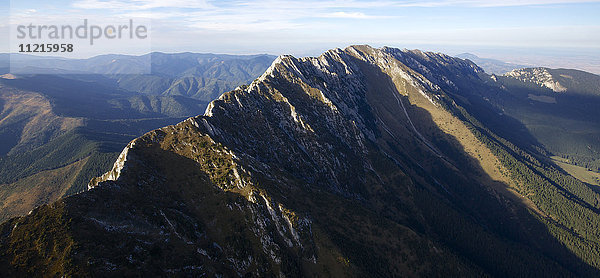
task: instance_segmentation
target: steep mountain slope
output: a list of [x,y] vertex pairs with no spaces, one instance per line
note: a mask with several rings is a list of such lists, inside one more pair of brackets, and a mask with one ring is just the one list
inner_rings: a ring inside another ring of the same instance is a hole
[[[599,275],[598,194],[534,157],[541,148],[534,138],[524,138],[518,122],[498,115],[493,106],[481,98],[480,90],[499,90],[474,63],[440,54],[363,46],[331,50],[316,58],[279,57],[255,82],[224,94],[209,104],[205,114],[148,133],[132,141],[119,156],[111,171],[89,183],[91,190],[36,209],[30,215],[8,221],[0,227],[0,265],[10,275],[83,275],[294,276],[379,277],[402,276],[541,276],[546,277],[595,276]],[[511,126],[502,128],[501,121]]]
[[[546,145],[537,141],[550,137],[528,132],[524,118],[510,116],[502,110],[516,104],[521,106],[512,95],[522,87],[512,88],[500,86],[494,76],[488,76],[476,71],[469,70],[469,65],[430,53],[422,53],[417,51],[416,55],[395,55],[401,60],[408,64],[431,80],[435,80],[459,107],[450,107],[454,114],[464,119],[481,142],[485,143],[488,147],[507,169],[511,178],[517,185],[518,192],[534,203],[547,217],[543,222],[554,237],[559,238],[562,243],[587,262],[597,267],[598,261],[593,254],[597,254],[598,236],[595,232],[598,224],[598,192],[595,187],[584,183],[567,174],[546,158],[549,154]],[[571,107],[571,113],[562,114],[558,119],[563,120],[575,116],[582,119],[587,112],[587,118],[593,121],[599,118],[594,116],[597,112],[590,109],[584,109],[577,111]],[[564,125],[555,117],[541,118],[537,118],[547,126],[560,125],[566,132],[577,133],[579,127]],[[588,106],[592,97],[578,101],[571,100],[579,107]],[[573,138],[565,144],[580,145],[582,140]],[[537,117],[535,113],[523,113],[528,117]],[[594,141],[590,146],[598,146],[598,141]]]

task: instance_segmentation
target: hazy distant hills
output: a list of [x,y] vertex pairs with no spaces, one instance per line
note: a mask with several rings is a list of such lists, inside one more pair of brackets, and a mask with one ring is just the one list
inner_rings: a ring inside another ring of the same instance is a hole
[[241,56],[197,54],[188,53],[173,54],[152,53],[152,75],[124,76],[115,76],[119,87],[131,91],[156,95],[185,96],[206,101],[210,101],[222,93],[242,84],[246,84],[261,74],[271,63],[276,57],[265,55]]
[[271,64],[275,57],[268,55],[228,55],[185,53],[169,54],[156,52],[141,56],[119,55],[102,55],[87,59],[42,58],[28,55],[12,54],[11,67],[13,73],[39,73],[59,75],[64,75],[69,78],[76,78],[89,80],[94,78],[106,85],[112,84],[121,89],[131,92],[167,96],[185,96],[209,102],[223,92],[232,89],[241,84],[247,83],[260,74]]
[[[173,54],[154,53],[143,56],[108,55],[81,60],[73,60],[35,57],[24,55],[13,56],[14,67],[48,73],[3,75],[0,83],[0,222],[12,216],[24,214],[36,206],[53,201],[62,196],[71,194],[85,189],[90,179],[107,171],[122,148],[131,140],[153,129],[178,122],[185,118],[203,113],[208,102],[224,92],[246,83],[260,75],[271,63],[274,57],[264,55],[240,56],[189,53]],[[151,56],[153,61],[151,74],[122,74],[142,65]],[[0,55],[0,65],[7,65],[8,55]]]
[[[574,176],[565,165],[574,161],[551,159],[560,148],[565,154],[580,155],[578,147],[595,150],[600,142],[592,140],[598,133],[597,95],[592,94],[596,77],[570,70],[524,69],[504,75],[488,75],[475,63],[439,53],[353,45],[345,49],[333,49],[317,57],[279,56],[260,77],[213,100],[204,114],[147,133],[130,142],[116,159],[113,168],[90,183],[91,190],[39,207],[26,216],[11,219],[0,226],[0,266],[9,275],[97,276],[164,275],[185,276],[270,277],[274,276],[399,277],[598,277],[600,272],[600,193],[595,185]],[[561,149],[552,138],[569,147]],[[599,158],[592,151],[586,157]]]
[[527,66],[510,63],[504,62],[499,60],[486,58],[481,58],[473,54],[469,53],[463,53],[455,56],[462,59],[468,59],[472,61],[485,70],[486,73],[491,74],[503,74],[511,71],[515,69],[525,68],[529,66]]

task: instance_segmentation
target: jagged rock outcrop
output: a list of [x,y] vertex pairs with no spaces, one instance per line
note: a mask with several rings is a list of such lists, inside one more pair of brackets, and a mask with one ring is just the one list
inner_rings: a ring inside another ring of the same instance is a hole
[[544,87],[558,93],[564,92],[568,89],[554,79],[551,73],[545,68],[528,68],[524,69],[520,69],[514,70],[503,75],[523,82],[527,82],[539,85],[540,87]]

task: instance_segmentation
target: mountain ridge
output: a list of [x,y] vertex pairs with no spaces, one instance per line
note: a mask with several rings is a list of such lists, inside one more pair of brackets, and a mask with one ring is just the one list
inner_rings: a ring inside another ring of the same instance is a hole
[[[510,276],[593,276],[598,273],[596,258],[582,258],[579,249],[556,239],[570,219],[543,198],[557,187],[539,188],[522,177],[550,180],[541,164],[528,149],[522,149],[481,125],[499,120],[485,117],[496,113],[483,99],[481,108],[476,108],[476,91],[464,92],[466,88],[489,88],[482,69],[471,62],[440,54],[363,46],[329,50],[319,57],[297,58],[280,55],[256,81],[220,96],[209,104],[205,114],[148,133],[128,144],[109,173],[90,182],[91,190],[34,210],[30,216],[10,220],[1,226],[0,262],[14,273],[34,273],[48,267],[56,274],[125,274],[135,272],[189,275],[272,276],[285,275],[380,276],[411,275]],[[63,219],[72,224],[54,226],[66,239],[35,247],[21,238],[34,235],[47,225],[42,219]],[[596,205],[579,191],[572,191],[582,204],[570,203],[573,211],[591,217]],[[580,240],[594,250],[594,223],[576,228],[592,234]],[[65,253],[55,254],[52,243],[71,246]],[[21,263],[29,257],[37,259],[29,270]],[[592,195],[577,184],[573,188]],[[542,194],[529,195],[534,190]]]

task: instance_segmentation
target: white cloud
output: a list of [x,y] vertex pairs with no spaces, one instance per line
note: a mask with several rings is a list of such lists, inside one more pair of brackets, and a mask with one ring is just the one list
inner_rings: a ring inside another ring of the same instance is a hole
[[582,2],[598,2],[587,0],[509,0],[501,1],[479,0],[434,0],[424,1],[408,0],[400,1],[378,0],[373,1],[309,0],[304,1],[292,0],[277,1],[273,0],[258,1],[248,0],[236,0],[225,3],[219,1],[187,0],[134,0],[130,1],[120,0],[76,0],[72,7],[93,10],[93,9],[110,10],[114,13],[127,17],[156,19],[155,25],[161,25],[165,28],[190,28],[190,31],[199,30],[230,31],[248,32],[255,31],[259,32],[279,30],[302,29],[323,30],[326,25],[332,26],[340,21],[330,19],[349,20],[370,20],[402,17],[390,12],[403,7],[438,7],[457,6],[480,7],[530,5]]
[[240,1],[235,4],[238,6],[266,9],[284,9],[288,10],[293,9],[309,9],[313,10],[318,9],[351,9],[387,7],[395,6],[396,4],[402,2],[394,1],[361,1],[351,0],[347,1],[331,0],[326,1],[308,0],[304,1],[290,0],[279,1],[275,0],[268,0],[266,1]]
[[108,13],[122,17],[147,18],[159,20],[158,24],[170,22],[183,26],[187,26],[195,29],[218,30],[282,30],[295,29],[315,24],[314,22],[330,19],[351,20],[355,19],[368,20],[400,17],[396,15],[389,15],[390,11],[403,7],[436,7],[459,6],[480,7],[501,6],[534,5],[581,2],[588,2],[592,0],[506,0],[502,1],[480,0],[427,0],[423,1],[411,0],[394,1],[388,0],[361,1],[355,0],[344,1],[340,0],[285,0],[281,1],[271,0],[236,0],[225,2],[213,0],[74,0],[72,7],[85,13],[84,11]]
[[133,0],[129,1],[117,0],[110,0],[106,1],[100,0],[77,0],[72,5],[73,7],[83,9],[106,10],[124,10],[128,11],[135,10],[145,10],[159,8],[213,8],[213,6],[209,4],[204,0]]
[[391,6],[400,7],[441,7],[454,6],[477,7],[501,7],[520,6],[541,5],[564,4],[589,3],[600,2],[597,0],[504,0],[500,1],[494,0],[450,0],[416,1],[411,0],[411,1],[394,2]]
[[324,14],[320,17],[331,18],[338,18],[359,19],[366,19],[385,18],[390,18],[386,16],[378,16],[368,15],[364,13],[360,12],[333,12],[335,13],[330,13]]
[[140,11],[133,11],[131,12],[124,13],[119,15],[120,17],[133,18],[158,19],[161,20],[163,19],[176,18],[184,18],[190,15],[186,14],[173,12],[162,12]]
[[434,7],[457,6],[482,7],[503,6],[545,5],[558,4],[567,4],[600,2],[599,0],[504,0],[500,1],[496,0],[431,0],[427,1],[417,0],[412,0],[392,1],[386,0],[364,1],[351,0],[349,1],[329,0],[323,1],[309,0],[305,1],[289,0],[282,1],[270,0],[265,1],[245,1],[233,2],[238,6],[267,9],[295,9],[293,10],[306,9],[316,10],[323,9],[355,9],[378,8],[409,7]]
[[228,22],[225,21],[221,22],[200,22],[189,25],[191,27],[203,30],[220,31],[250,32],[264,32],[281,30],[300,29],[305,27],[304,25],[300,24],[289,23],[283,22],[265,21],[261,22]]
[[[255,43],[257,49],[274,44],[293,42],[304,47],[318,43],[335,43],[340,46],[352,43],[385,43],[395,37],[400,39],[426,42],[436,41],[441,43],[454,44],[472,41],[484,44],[495,44],[502,43],[513,45],[527,42],[531,45],[560,45],[572,39],[573,44],[584,44],[588,46],[598,42],[594,39],[582,39],[585,34],[575,37],[572,33],[555,31],[543,33],[551,26],[545,26],[539,30],[453,30],[448,28],[465,28],[465,24],[451,24],[457,15],[437,12],[451,6],[466,7],[482,7],[536,5],[583,2],[599,2],[586,0],[573,1],[569,0],[508,0],[500,1],[478,0],[401,0],[397,1],[385,0],[363,1],[351,0],[347,1],[339,0],[291,0],[277,1],[233,0],[225,2],[210,0],[73,0],[72,5],[55,13],[39,8],[36,14],[22,14],[24,20],[40,18],[62,22],[67,14],[87,18],[96,22],[103,22],[101,17],[151,18],[154,32],[153,37],[154,42],[181,44],[184,39],[190,41],[189,45],[203,45],[214,44],[229,45],[233,48],[246,48],[248,44]],[[419,9],[419,18],[405,12],[410,10],[402,7],[439,7],[439,9]],[[393,20],[399,18],[408,18],[416,20]],[[438,19],[441,16],[448,16],[447,20]],[[428,21],[427,16],[438,17]],[[415,30],[401,33],[400,30]],[[384,23],[381,19],[391,19]],[[547,38],[557,37],[554,41]],[[177,34],[174,40],[171,34]]]

